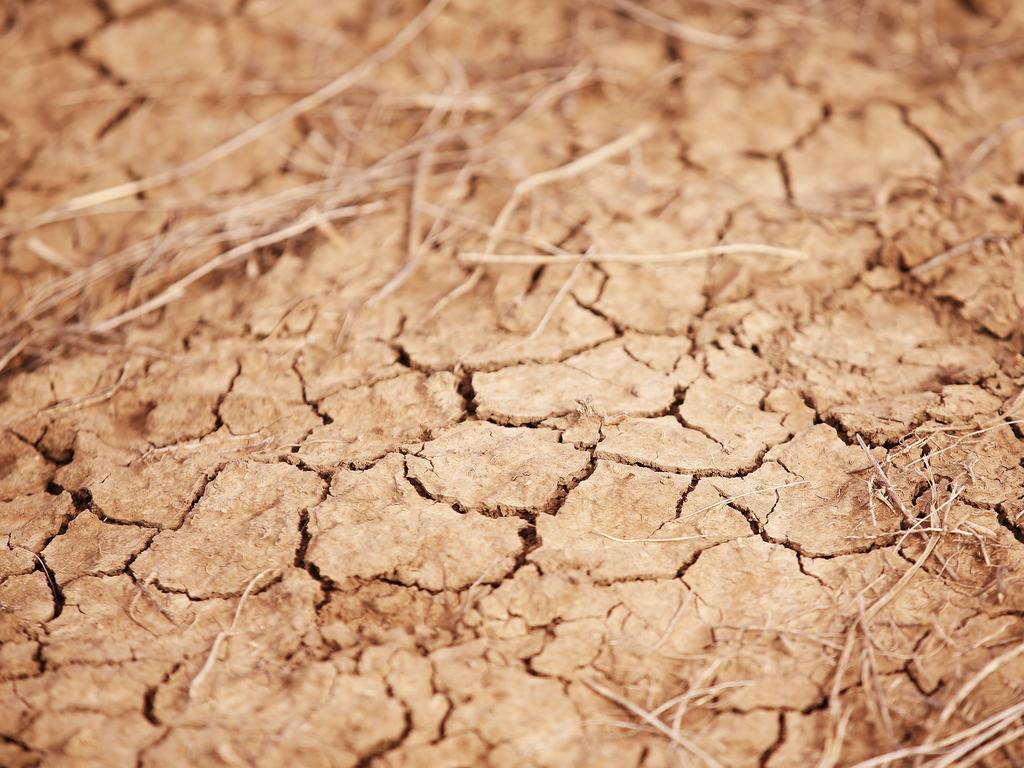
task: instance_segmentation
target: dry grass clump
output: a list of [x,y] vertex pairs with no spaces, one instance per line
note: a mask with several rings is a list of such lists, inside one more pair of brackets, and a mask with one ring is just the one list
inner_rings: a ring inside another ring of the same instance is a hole
[[[444,13],[449,0],[432,0],[388,42],[341,75],[304,94],[284,108],[182,164],[133,181],[81,195],[0,231],[0,237],[25,236],[28,250],[66,274],[33,287],[0,323],[0,371],[21,355],[59,354],[63,348],[110,332],[181,299],[189,288],[213,273],[239,265],[264,248],[281,245],[312,231],[337,240],[336,223],[366,216],[410,198],[406,266],[364,304],[373,306],[402,285],[417,268],[420,251],[454,237],[487,235],[482,254],[467,247],[459,260],[470,268],[465,282],[435,305],[432,315],[474,287],[485,266],[610,261],[633,263],[678,262],[738,253],[799,258],[800,253],[763,244],[688,244],[680,252],[653,254],[612,253],[596,244],[586,254],[570,253],[509,229],[513,212],[548,184],[566,182],[639,145],[653,130],[643,125],[570,162],[521,179],[491,225],[468,219],[453,209],[456,196],[481,165],[509,151],[503,140],[509,128],[556,107],[567,95],[596,84],[628,85],[619,72],[603,71],[584,60],[531,69],[523,63],[513,77],[501,76],[472,86],[456,60],[449,89],[441,93],[392,93],[367,83]],[[726,56],[773,54],[823,25],[856,28],[859,40],[885,50],[888,27],[909,21],[877,3],[828,2],[740,3],[732,11],[707,2],[708,19],[725,31],[713,32],[630,0],[596,0],[594,5],[695,48]],[[195,202],[144,199],[145,192],[172,186],[272,135],[298,118],[324,110],[344,93],[348,128],[333,146],[321,134],[311,133],[301,155],[319,179],[270,194],[236,193]],[[85,266],[49,245],[36,230],[76,218],[141,213],[167,215],[162,231],[115,252],[97,253]],[[1009,39],[977,49],[942,42],[944,66],[971,67],[976,57],[1010,56],[1015,49]],[[233,94],[302,92],[308,81],[283,78],[277,83],[199,85],[200,95],[220,88]],[[126,87],[131,97],[167,98],[177,93],[163,83]],[[979,144],[972,162],[981,163],[996,143],[1019,126],[1012,121]],[[364,138],[382,126],[390,136],[400,122],[405,138],[386,150]],[[67,93],[64,101],[78,103],[113,98],[105,89]],[[498,245],[524,243],[543,252],[535,255],[497,254]],[[922,8],[916,22],[935,39],[934,21]],[[427,190],[447,187],[439,205],[427,200]],[[183,92],[196,91],[195,84],[182,84]],[[362,118],[361,130],[351,128]]]
[[[945,688],[950,692],[931,696],[932,715],[925,720],[909,719],[888,693],[881,661],[897,661],[902,667],[920,660],[926,653],[894,624],[892,606],[925,569],[955,588],[978,597],[990,593],[999,603],[1007,588],[995,532],[952,513],[974,479],[972,468],[982,441],[1001,430],[1010,430],[1024,420],[1010,418],[1015,411],[1012,403],[1000,420],[980,428],[958,426],[919,428],[880,462],[859,435],[855,436],[865,453],[869,504],[863,515],[875,517],[871,504],[882,503],[901,515],[901,528],[877,537],[903,554],[909,564],[896,575],[890,568],[835,606],[835,615],[844,630],[817,634],[789,627],[731,627],[742,631],[806,639],[835,654],[835,665],[827,698],[828,736],[817,762],[818,768],[896,766],[939,768],[979,764],[1006,746],[1024,742],[1024,698],[992,711],[972,698],[982,684],[1024,654],[1024,638],[1004,638],[984,637],[958,652],[969,653],[992,647],[1007,648]],[[588,680],[587,686],[636,717],[641,724],[612,722],[617,726],[661,734],[681,751],[715,766],[716,762],[679,731],[680,715],[667,719],[677,699],[649,711],[607,687]],[[894,748],[854,764],[848,758],[851,724],[865,719],[872,724],[876,735]],[[962,581],[953,562],[961,557],[975,557],[991,574],[991,583],[980,591]],[[719,687],[712,676],[693,681],[683,698],[688,705],[715,707]],[[755,490],[720,500],[687,515],[706,515],[746,497],[814,483],[804,480]],[[620,538],[597,530],[593,533],[614,542],[641,544],[683,542],[706,537],[699,535],[659,538]],[[941,455],[944,467],[952,465],[963,468],[952,478],[944,479],[932,463]],[[930,490],[912,501],[904,493],[922,479]],[[848,693],[859,686],[864,703],[848,703]],[[917,734],[909,746],[901,734]]]
[[[856,611],[846,633],[846,641],[837,662],[829,697],[830,737],[819,764],[822,768],[841,764],[845,738],[856,709],[843,706],[842,695],[849,682],[848,671],[860,668],[859,682],[865,694],[868,715],[891,741],[895,735],[892,712],[879,672],[879,657],[886,655],[909,664],[921,656],[919,647],[886,648],[874,635],[893,620],[880,614],[932,559],[940,564],[934,571],[956,589],[961,585],[952,560],[975,553],[997,580],[1001,572],[994,532],[970,521],[956,521],[952,513],[957,502],[971,484],[977,444],[998,430],[1009,430],[1021,421],[1010,419],[1012,409],[1001,420],[980,429],[951,427],[917,430],[880,464],[857,435],[881,488],[872,496],[902,512],[905,521],[895,545],[901,549],[911,536],[918,540],[914,549],[920,553],[889,588],[869,602],[864,588],[856,596]],[[999,641],[1002,646],[1009,642],[1011,648],[993,657],[951,691],[933,719],[906,724],[924,734],[916,745],[900,747],[855,764],[855,768],[908,765],[930,768],[973,765],[1024,736],[1024,699],[979,717],[970,697],[984,681],[1024,653],[1024,639]],[[893,471],[927,481],[929,490],[924,508],[906,501],[889,476]],[[943,465],[959,465],[963,470],[944,484],[933,465],[934,458],[952,451]],[[944,543],[952,543],[953,556],[940,554]],[[985,647],[990,638],[981,638],[970,651]],[[921,453],[915,460],[901,460],[909,453]],[[944,444],[934,444],[939,436]]]

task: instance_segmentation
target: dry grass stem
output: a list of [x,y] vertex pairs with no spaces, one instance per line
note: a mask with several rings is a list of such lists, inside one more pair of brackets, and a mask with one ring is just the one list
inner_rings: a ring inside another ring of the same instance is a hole
[[220,647],[227,639],[235,634],[240,615],[245,603],[256,586],[265,576],[273,572],[273,569],[267,569],[260,572],[250,580],[240,597],[231,622],[227,630],[219,632],[215,638],[210,651],[202,667],[189,684],[188,691],[188,698],[193,699],[200,687],[215,665]]
[[649,712],[608,688],[588,678],[582,678],[582,682],[604,698],[618,705],[643,721],[684,750],[701,760],[710,768],[722,768],[721,764],[713,758],[691,740],[683,736]]
[[889,478],[871,452],[864,440],[858,432],[856,439],[866,455],[888,494],[890,499],[908,522],[912,524],[918,523],[916,519],[907,509],[895,488]]
[[570,264],[579,259],[588,262],[601,262],[643,265],[675,265],[723,255],[761,255],[803,260],[808,258],[807,254],[796,250],[760,244],[747,244],[742,243],[713,246],[699,249],[666,253],[604,253],[598,252],[579,254],[500,254],[488,252],[464,252],[459,254],[459,260],[466,264],[489,265],[549,265]]
[[739,38],[708,32],[662,16],[631,0],[597,0],[603,5],[620,10],[639,22],[689,44],[720,50],[732,51],[739,49],[757,47],[754,43]]
[[[653,134],[654,128],[650,125],[642,125],[629,133],[561,166],[531,175],[517,184],[489,230],[485,250],[485,254],[492,254],[504,235],[511,217],[524,197],[546,185],[570,179],[591,170],[610,159],[629,150]],[[425,324],[440,314],[453,302],[473,289],[483,276],[483,269],[477,265],[461,283],[436,302],[426,314],[421,322]]]
[[937,721],[931,728],[923,746],[931,743],[958,710],[970,694],[986,679],[1008,663],[1024,654],[1024,642],[1021,642],[1002,654],[992,659],[974,675],[966,681],[950,699],[943,709]]
[[432,153],[430,145],[419,154],[410,197],[407,231],[406,263],[376,294],[366,301],[366,307],[373,307],[403,284],[416,268],[423,244],[421,237],[421,219],[423,192],[429,174]]
[[381,201],[364,205],[347,206],[329,211],[315,211],[307,215],[294,224],[237,246],[207,261],[173,283],[157,295],[142,304],[108,319],[91,325],[88,330],[94,333],[105,333],[182,298],[187,287],[216,271],[232,265],[261,248],[287,240],[321,225],[323,221],[360,216],[381,210],[385,205]]
[[959,172],[960,178],[965,179],[972,174],[1007,137],[1018,130],[1024,129],[1024,116],[1019,116],[1001,123],[977,145],[964,162]]
[[547,306],[540,320],[533,330],[522,342],[525,343],[532,341],[541,336],[557,310],[559,306],[571,289],[578,275],[583,264],[583,260],[579,259],[574,265],[568,276]]
[[891,764],[907,758],[939,754],[958,743],[999,726],[1005,727],[1006,722],[1012,722],[1024,714],[1024,701],[994,714],[974,725],[941,740],[919,745],[897,749],[857,763],[850,768],[874,768]]
[[991,243],[1005,243],[1011,236],[994,233],[985,233],[951,247],[933,256],[910,270],[910,274],[918,276],[979,247]]
[[80,266],[66,256],[47,244],[38,237],[30,237],[26,243],[26,247],[34,254],[47,263],[67,273],[71,273],[80,268]]
[[929,465],[936,457],[956,448],[972,438],[980,436],[1002,428],[1010,428],[1019,424],[1024,424],[1024,419],[1019,419],[1015,420],[1004,420],[986,427],[969,432],[957,438],[954,442],[947,446],[931,451],[908,463],[907,468],[913,467],[919,464]]

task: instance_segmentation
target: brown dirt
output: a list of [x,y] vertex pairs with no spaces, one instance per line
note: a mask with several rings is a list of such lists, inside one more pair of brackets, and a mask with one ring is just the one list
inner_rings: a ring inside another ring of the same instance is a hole
[[[371,60],[421,9],[412,2],[13,0],[0,11],[0,357],[0,766],[677,766],[1024,766],[1024,360],[1022,350],[1024,279],[1024,5],[1011,0],[582,2],[453,0],[416,38]],[[806,258],[750,251],[663,262],[614,258],[742,243],[800,250]],[[367,60],[341,94],[262,122]],[[253,140],[207,162],[165,174],[248,129]],[[493,254],[579,254],[550,263],[512,263]],[[135,181],[123,192],[67,205],[77,196]]]

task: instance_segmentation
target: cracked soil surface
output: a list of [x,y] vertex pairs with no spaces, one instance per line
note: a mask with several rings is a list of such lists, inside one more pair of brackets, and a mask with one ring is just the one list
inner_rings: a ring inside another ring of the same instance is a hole
[[[0,5],[0,709],[0,766],[663,767],[1024,766],[1024,118],[1024,5],[1010,0],[649,2],[548,0],[415,2],[11,0]],[[325,98],[273,124],[274,116],[384,49],[373,67]],[[655,254],[753,243],[800,253],[743,252],[656,260]],[[250,141],[165,179],[157,176],[256,126]],[[79,196],[135,182],[127,191],[96,200]]]

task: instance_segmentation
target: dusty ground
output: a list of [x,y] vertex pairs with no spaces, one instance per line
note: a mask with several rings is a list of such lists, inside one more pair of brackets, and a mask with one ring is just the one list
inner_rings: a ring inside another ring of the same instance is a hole
[[[434,2],[402,37],[421,5],[396,2],[40,0],[5,3],[0,36],[0,321],[0,764],[7,766],[787,766],[1024,764],[1024,416],[1021,302],[1024,291],[1024,5],[1008,0],[656,2]],[[650,255],[733,243],[739,252],[654,258]]]

